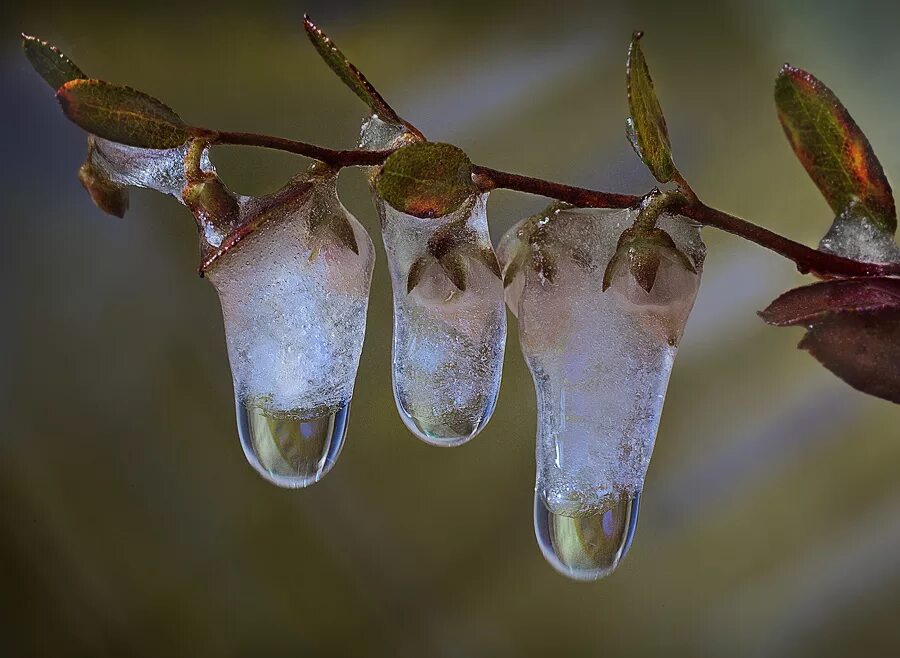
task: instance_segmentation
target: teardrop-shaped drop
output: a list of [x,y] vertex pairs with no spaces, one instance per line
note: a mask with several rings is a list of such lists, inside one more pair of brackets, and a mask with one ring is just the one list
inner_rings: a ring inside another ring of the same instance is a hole
[[265,479],[280,487],[289,488],[301,488],[316,482],[329,472],[339,456],[345,440],[350,403],[346,402],[335,411],[330,410],[313,417],[301,417],[288,413],[271,411],[251,400],[242,401],[238,397],[236,406],[239,433],[243,450],[248,461]]
[[615,570],[630,548],[637,524],[640,498],[640,492],[633,495],[624,493],[611,500],[607,507],[573,516],[552,513],[545,504],[540,494],[536,490],[534,505],[534,521],[537,540],[545,559],[560,573],[575,580],[586,581],[596,580],[609,574]]

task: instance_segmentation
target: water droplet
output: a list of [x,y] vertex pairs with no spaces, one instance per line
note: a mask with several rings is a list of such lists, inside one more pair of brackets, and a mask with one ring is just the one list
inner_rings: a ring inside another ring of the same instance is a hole
[[557,571],[570,578],[583,581],[596,580],[613,572],[629,550],[637,524],[640,496],[640,492],[634,495],[624,494],[614,500],[611,506],[604,510],[577,516],[567,516],[550,512],[539,493],[535,493],[535,534],[544,557]]
[[253,401],[237,400],[238,429],[243,450],[248,461],[266,480],[280,487],[289,488],[305,487],[318,481],[331,470],[339,455],[345,441],[350,404],[349,400],[340,406],[335,412],[312,418],[281,412],[274,413],[263,408]]
[[454,447],[464,444],[478,434],[485,426],[491,417],[496,403],[496,398],[486,401],[487,405],[485,409],[485,401],[479,395],[470,405],[443,405],[442,409],[414,407],[404,402],[398,394],[395,385],[394,392],[395,400],[402,419],[409,430],[419,438],[429,444],[441,447]]

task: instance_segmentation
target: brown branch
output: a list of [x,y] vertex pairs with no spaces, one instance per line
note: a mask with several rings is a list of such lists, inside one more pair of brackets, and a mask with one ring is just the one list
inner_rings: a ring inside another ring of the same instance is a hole
[[243,132],[215,132],[212,136],[212,143],[219,144],[253,146],[267,148],[289,152],[322,161],[335,168],[340,168],[350,166],[371,166],[383,163],[393,151],[370,151],[357,149],[349,150],[335,150],[308,143],[283,138],[260,134]]
[[[673,210],[705,226],[711,226],[738,236],[770,250],[794,262],[801,273],[811,273],[826,278],[870,277],[875,276],[900,276],[900,264],[860,262],[814,249],[735,216],[710,207],[701,202],[689,187],[685,191],[688,198]],[[502,171],[479,165],[472,165],[473,178],[481,190],[503,188],[553,198],[580,207],[613,208],[624,209],[638,206],[642,200],[641,196],[603,192]],[[211,143],[254,146],[286,151],[319,160],[337,169],[349,166],[373,166],[382,164],[393,151],[335,150],[303,142],[254,133],[207,131]]]

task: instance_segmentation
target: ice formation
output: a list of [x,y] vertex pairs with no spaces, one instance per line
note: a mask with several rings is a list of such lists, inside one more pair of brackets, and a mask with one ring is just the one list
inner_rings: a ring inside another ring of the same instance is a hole
[[576,579],[595,579],[611,571],[626,552],[634,532],[640,495],[654,444],[671,369],[679,341],[698,289],[705,251],[698,228],[683,217],[661,216],[656,226],[666,231],[698,271],[693,273],[663,252],[656,280],[649,294],[637,284],[624,260],[617,265],[609,290],[601,292],[604,270],[614,253],[621,233],[635,222],[636,210],[557,209],[515,225],[505,236],[497,253],[507,272],[507,302],[518,319],[521,347],[534,379],[538,405],[537,468],[535,499],[535,527],[544,556],[561,572]]
[[892,234],[878,227],[863,213],[858,211],[852,204],[846,212],[837,217],[829,230],[820,242],[819,248],[823,251],[858,261],[880,263],[900,263],[900,249]]
[[[476,194],[457,210],[443,217],[422,219],[398,211],[376,195],[374,200],[381,219],[383,237],[393,289],[394,325],[392,352],[392,376],[395,401],[404,423],[419,438],[434,445],[455,446],[470,440],[485,426],[494,410],[500,386],[506,330],[503,290],[488,232],[486,212],[487,194]],[[364,123],[359,145],[373,150],[397,147],[409,141],[410,135],[402,127],[388,124],[373,116]]]
[[[120,144],[97,137],[93,137],[89,156],[92,164],[104,172],[113,183],[155,190],[164,194],[175,196],[180,201],[186,180],[184,160],[190,147],[190,143],[174,149],[147,149]],[[200,163],[203,171],[215,172],[206,150]]]
[[[337,199],[334,178],[315,178],[307,191],[308,181],[302,176],[290,184],[304,192],[273,207],[264,200],[241,199],[242,220],[258,226],[212,264],[207,274],[219,293],[224,318],[229,358],[233,375],[242,445],[249,462],[265,477],[279,486],[300,487],[318,480],[331,468],[343,442],[347,415],[363,343],[370,282],[374,263],[374,249],[367,232]],[[342,229],[352,232],[338,240]]]

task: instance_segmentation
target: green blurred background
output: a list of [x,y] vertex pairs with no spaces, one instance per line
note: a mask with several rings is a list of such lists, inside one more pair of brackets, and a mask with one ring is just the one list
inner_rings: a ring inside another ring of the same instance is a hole
[[[245,462],[237,438],[220,311],[213,289],[196,275],[197,240],[190,214],[170,199],[137,191],[125,221],[105,216],[93,207],[74,175],[85,154],[84,134],[64,119],[47,88],[21,56],[17,35],[24,30],[55,42],[91,75],[136,86],[166,100],[188,120],[212,127],[266,132],[337,146],[353,144],[364,107],[322,65],[302,34],[301,15],[308,10],[399,110],[433,139],[456,142],[479,163],[607,189],[640,193],[653,185],[624,141],[624,60],[630,32],[640,26],[680,166],[705,200],[813,244],[830,224],[828,209],[791,154],[774,114],[771,84],[783,61],[811,69],[840,95],[869,136],[889,175],[900,181],[900,48],[897,5],[883,2],[554,2],[457,2],[445,6],[375,2],[134,3],[110,5],[87,1],[7,4],[3,10],[2,190],[0,391],[6,427],[0,438],[0,654],[7,656],[291,656],[897,655],[900,650],[900,448],[897,407],[850,390],[795,347],[800,331],[768,329],[754,316],[771,298],[800,280],[787,261],[711,229],[705,281],[676,364],[632,551],[614,576],[590,585],[568,582],[543,562],[532,535],[534,396],[512,327],[501,396],[493,421],[475,441],[446,451],[415,441],[395,413],[390,384],[390,291],[374,213],[360,171],[341,176],[343,201],[372,232],[379,249],[366,342],[345,450],[334,472],[309,491],[281,491],[263,481]],[[227,181],[244,194],[271,191],[303,164],[296,157],[222,148],[213,157]],[[538,199],[497,191],[489,204],[493,236],[544,204]]]

